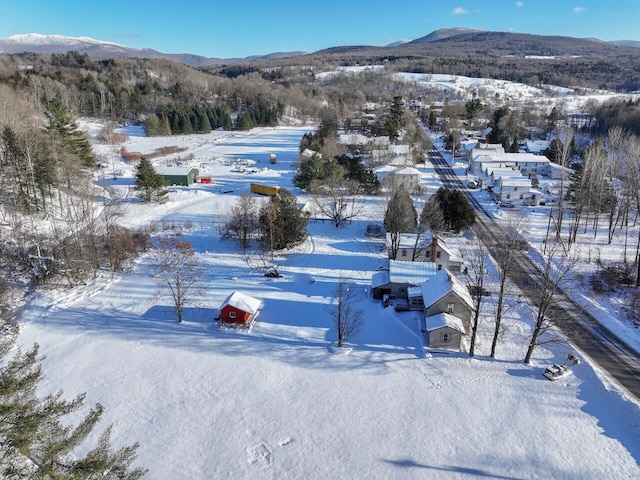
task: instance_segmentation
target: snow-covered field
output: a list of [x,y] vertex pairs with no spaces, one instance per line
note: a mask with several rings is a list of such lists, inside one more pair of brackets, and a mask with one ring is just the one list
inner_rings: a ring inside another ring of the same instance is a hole
[[[385,309],[367,294],[371,275],[384,264],[383,242],[363,236],[367,223],[381,220],[384,199],[370,198],[365,216],[338,230],[328,222],[310,222],[308,242],[275,260],[284,278],[270,279],[248,266],[234,242],[220,239],[220,228],[229,206],[255,182],[279,184],[300,195],[291,185],[298,145],[305,128],[274,128],[241,133],[215,132],[210,134],[168,138],[129,137],[127,151],[150,152],[161,146],[177,145],[188,149],[178,155],[213,178],[213,183],[171,188],[170,201],[162,205],[139,204],[129,190],[133,183],[133,167],[120,162],[113,147],[95,145],[109,166],[96,183],[116,187],[125,199],[126,213],[122,223],[140,227],[155,221],[159,228],[178,228],[210,268],[199,285],[202,292],[196,304],[188,306],[184,324],[175,322],[168,299],[160,297],[147,256],[141,257],[131,272],[103,276],[81,288],[41,290],[25,307],[19,340],[25,347],[38,342],[44,355],[45,389],[63,389],[69,397],[86,390],[88,404],[101,402],[106,408],[104,426],[113,423],[116,446],[140,441],[139,464],[149,468],[149,479],[283,479],[529,478],[570,479],[637,478],[640,474],[640,409],[584,361],[574,367],[574,375],[554,383],[540,375],[547,364],[563,361],[573,349],[566,343],[537,351],[531,366],[522,364],[530,322],[530,310],[515,301],[496,359],[488,358],[492,326],[488,320],[481,327],[477,357],[469,358],[466,353],[426,354],[416,313]],[[365,329],[350,342],[351,352],[337,352],[331,347],[336,338],[327,309],[337,279],[344,278],[361,292],[358,307],[365,311]],[[235,289],[263,300],[263,308],[251,333],[219,329],[212,319],[215,309]],[[424,167],[424,183],[437,188],[432,168]],[[462,248],[469,239],[468,234],[451,240]],[[269,153],[277,153],[277,164],[269,164]],[[170,159],[156,164],[178,163]]]

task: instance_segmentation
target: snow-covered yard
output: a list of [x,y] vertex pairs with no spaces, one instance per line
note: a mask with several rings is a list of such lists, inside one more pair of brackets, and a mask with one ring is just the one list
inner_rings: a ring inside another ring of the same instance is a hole
[[[235,243],[220,239],[219,229],[228,210],[240,194],[248,194],[250,181],[278,184],[300,195],[291,185],[300,138],[308,128],[274,128],[241,133],[214,132],[209,135],[162,138],[129,137],[127,151],[149,152],[167,144],[185,147],[181,158],[213,177],[213,183],[171,188],[170,201],[162,205],[142,205],[128,192],[133,183],[133,167],[120,162],[113,148],[95,145],[110,166],[97,183],[116,186],[127,200],[123,223],[137,227],[153,222],[179,229],[210,268],[199,284],[202,293],[197,303],[188,307],[183,325],[175,322],[168,299],[159,297],[148,258],[141,257],[131,272],[102,277],[74,290],[41,290],[24,309],[19,340],[25,347],[37,342],[46,356],[44,389],[63,389],[69,397],[86,390],[88,404],[99,402],[105,406],[105,424],[114,423],[114,445],[140,442],[139,464],[149,468],[148,479],[268,478],[278,479],[375,478],[634,478],[640,475],[640,409],[584,361],[574,367],[574,375],[553,383],[541,375],[546,365],[564,360],[572,348],[565,343],[537,351],[532,366],[522,364],[531,314],[524,304],[516,304],[495,360],[487,357],[493,325],[486,321],[481,328],[477,357],[469,358],[466,353],[426,354],[416,313],[385,309],[367,293],[371,277],[385,262],[384,242],[364,236],[367,223],[381,220],[384,198],[369,198],[365,216],[338,230],[329,222],[310,222],[308,242],[275,260],[284,277],[270,280],[248,266]],[[361,291],[358,306],[365,311],[365,328],[351,342],[351,352],[336,352],[331,347],[337,338],[326,308],[341,277]],[[252,331],[220,330],[213,320],[214,312],[227,295],[236,289],[262,300],[264,306]],[[423,181],[435,189],[437,180],[424,168]],[[277,164],[269,164],[269,153],[277,153]],[[469,236],[455,238],[461,247]]]

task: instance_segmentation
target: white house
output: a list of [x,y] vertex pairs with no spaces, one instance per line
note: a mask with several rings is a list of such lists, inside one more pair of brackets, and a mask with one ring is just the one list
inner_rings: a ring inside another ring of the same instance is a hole
[[390,183],[392,178],[393,174],[398,168],[397,166],[386,164],[388,165],[381,165],[373,168],[373,172],[376,177],[381,184]]
[[[431,260],[430,248],[432,243],[432,237],[430,231],[420,235],[416,245],[417,234],[405,233],[398,234],[398,249],[396,253],[396,260],[405,261],[414,261],[423,262]],[[389,258],[392,258],[392,249],[391,234],[386,232],[386,241]]]
[[392,182],[394,187],[402,186],[410,192],[415,190],[419,188],[422,175],[420,171],[412,167],[402,167],[395,170],[392,174]]
[[400,167],[393,165],[381,165],[373,169],[374,174],[381,184],[386,184],[389,188],[393,188],[403,186],[410,192],[416,190],[420,185],[422,174],[420,171],[412,167]]
[[542,197],[542,193],[532,187],[531,180],[525,177],[501,177],[494,182],[493,191],[494,200],[503,202],[510,201],[514,203],[531,205],[530,204],[536,205]]

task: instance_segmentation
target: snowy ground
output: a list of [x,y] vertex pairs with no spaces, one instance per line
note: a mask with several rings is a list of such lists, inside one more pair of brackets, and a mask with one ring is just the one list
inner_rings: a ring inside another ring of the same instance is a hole
[[[214,184],[172,188],[168,204],[144,206],[128,191],[133,183],[132,167],[119,161],[113,147],[95,146],[109,166],[97,183],[115,186],[126,200],[125,224],[139,227],[155,221],[160,228],[178,227],[210,267],[200,284],[202,293],[180,326],[173,318],[167,299],[159,299],[147,256],[140,258],[131,272],[111,277],[108,273],[86,286],[71,290],[42,290],[25,308],[19,340],[25,347],[38,342],[44,355],[45,389],[63,389],[69,397],[86,390],[88,404],[99,402],[106,406],[105,425],[113,422],[116,445],[140,441],[139,464],[148,467],[150,479],[272,478],[339,479],[370,478],[543,478],[566,479],[637,478],[640,474],[640,412],[637,405],[596,374],[586,360],[574,367],[574,375],[554,383],[540,375],[546,364],[563,361],[572,348],[565,343],[537,351],[532,366],[522,364],[530,318],[528,308],[516,302],[495,360],[487,357],[492,326],[488,321],[481,327],[477,357],[470,359],[465,353],[425,354],[416,312],[398,313],[371,299],[366,292],[373,272],[384,264],[383,243],[364,237],[366,224],[379,219],[384,199],[369,199],[368,215],[338,230],[328,222],[311,222],[309,240],[295,251],[276,259],[284,278],[267,279],[247,265],[233,242],[220,240],[219,228],[230,205],[256,181],[290,187],[302,128],[278,128],[239,133],[214,132],[208,135],[152,139],[130,136],[126,150],[149,153],[160,146],[179,145],[188,149],[178,155],[214,178]],[[364,330],[351,342],[351,353],[334,352],[335,335],[327,309],[338,277],[358,287],[366,321]],[[212,319],[215,310],[234,289],[262,299],[264,307],[251,333],[219,329]],[[424,168],[424,184],[438,188],[432,169]],[[277,153],[277,164],[268,164],[269,153]],[[453,240],[462,247],[469,237],[461,236]],[[174,158],[156,161],[158,165],[179,162]]]

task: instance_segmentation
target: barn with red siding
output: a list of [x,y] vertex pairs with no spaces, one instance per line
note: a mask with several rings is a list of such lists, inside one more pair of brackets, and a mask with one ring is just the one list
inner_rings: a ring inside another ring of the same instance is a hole
[[250,326],[255,320],[259,312],[261,301],[257,299],[236,291],[229,295],[225,300],[220,307],[220,324],[234,324],[242,326]]

